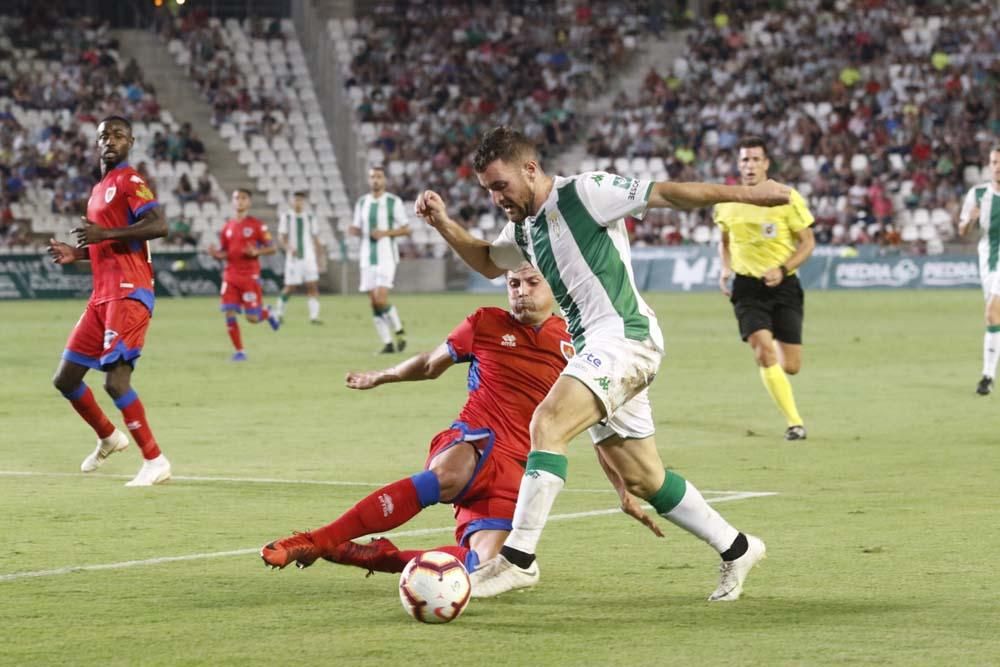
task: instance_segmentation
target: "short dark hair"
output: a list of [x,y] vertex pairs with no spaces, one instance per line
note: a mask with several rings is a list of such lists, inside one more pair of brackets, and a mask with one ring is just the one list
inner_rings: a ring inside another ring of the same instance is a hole
[[756,135],[750,135],[742,138],[739,142],[737,146],[738,149],[751,148],[760,148],[764,151],[764,156],[769,158],[769,153],[764,138]]
[[132,126],[130,121],[126,118],[122,116],[118,115],[112,115],[106,117],[100,121],[99,125],[109,122],[114,122],[119,123],[125,125],[128,129],[131,134],[132,130]]
[[298,190],[298,191],[293,192],[293,197],[301,197],[305,198],[307,196],[307,192],[302,190]]
[[380,171],[384,173],[385,173],[385,169],[383,165],[381,164],[374,164],[369,167],[369,171]]
[[253,198],[253,194],[250,189],[244,188],[236,188],[235,191],[238,192],[246,194],[249,198]]
[[473,157],[473,168],[477,173],[481,173],[493,162],[498,159],[507,162],[514,162],[520,159],[537,159],[537,151],[534,143],[522,133],[507,126],[499,126],[485,132]]

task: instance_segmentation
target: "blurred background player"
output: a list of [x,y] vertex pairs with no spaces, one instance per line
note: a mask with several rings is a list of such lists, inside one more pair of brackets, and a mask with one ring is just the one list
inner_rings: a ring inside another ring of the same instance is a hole
[[258,219],[248,215],[251,205],[251,192],[245,189],[236,189],[232,194],[234,217],[226,221],[220,233],[220,247],[210,246],[208,251],[214,258],[225,261],[221,294],[221,309],[224,315],[229,336],[235,349],[232,361],[245,361],[247,357],[244,350],[236,315],[243,311],[247,321],[254,324],[266,320],[275,331],[281,326],[278,320],[263,303],[259,257],[277,253],[265,224]]
[[305,210],[306,192],[294,192],[291,209],[280,215],[278,230],[279,245],[285,253],[284,287],[273,312],[278,321],[283,321],[285,306],[295,288],[304,285],[308,300],[309,321],[314,324],[321,324],[318,282],[319,273],[318,259],[322,254],[317,219],[313,212]]
[[988,395],[994,386],[998,359],[1000,355],[1000,271],[997,266],[1000,261],[1000,145],[993,147],[989,155],[989,169],[992,181],[972,187],[966,195],[960,215],[959,234],[965,236],[970,228],[978,224],[981,230],[981,237],[978,246],[980,274],[985,302],[986,331],[984,335],[982,376],[975,391],[980,395]]
[[130,383],[135,363],[141,353],[154,306],[153,276],[148,241],[165,236],[168,228],[159,205],[143,178],[126,162],[134,141],[130,121],[118,116],[109,116],[96,129],[102,179],[91,191],[84,225],[71,231],[77,236],[77,247],[49,239],[49,253],[58,265],[90,260],[93,277],[93,290],[85,311],[70,335],[52,383],[68,399],[81,417],[93,428],[98,438],[97,448],[81,464],[82,472],[94,472],[108,456],[129,446],[129,438],[113,426],[82,379],[90,368],[106,372],[104,388],[120,411],[145,460],[136,476],[125,486],[150,486],[171,478],[171,464],[160,451],[147,420],[143,404]]
[[[481,308],[463,321],[435,350],[414,356],[390,369],[347,374],[347,387],[363,390],[387,383],[435,379],[456,363],[469,362],[468,399],[456,422],[433,438],[424,471],[378,489],[327,526],[270,543],[260,551],[265,563],[280,569],[293,562],[304,568],[320,557],[377,571],[398,572],[420,551],[401,551],[385,537],[363,545],[349,541],[362,536],[386,531],[402,525],[432,503],[452,503],[455,507],[457,545],[435,547],[462,560],[469,571],[495,555],[509,532],[524,463],[529,451],[529,423],[533,412],[574,352],[563,319],[552,315],[553,295],[539,272],[527,265],[507,274],[509,312],[499,308]],[[624,496],[622,509],[659,533],[635,501]]]
[[[383,167],[374,165],[369,171],[368,180],[371,192],[361,197],[355,207],[350,233],[361,238],[359,253],[360,277],[360,291],[369,293],[375,328],[383,345],[381,353],[402,352],[405,348],[404,329],[397,309],[388,302],[389,290],[393,287],[396,268],[399,261],[399,254],[395,239],[402,236],[408,236],[411,232],[402,200],[394,194],[386,192],[386,179]],[[392,341],[395,334],[395,347]]]
[[[733,304],[741,338],[749,343],[759,368],[762,383],[786,420],[785,440],[806,440],[806,429],[797,408],[788,375],[798,374],[802,361],[802,329],[804,313],[804,295],[796,271],[810,256],[815,246],[812,226],[814,219],[801,195],[792,189],[789,203],[781,206],[765,207],[743,203],[723,203],[715,206],[714,217],[722,232],[719,247],[721,261],[720,288]],[[745,137],[738,145],[738,166],[742,184],[754,186],[767,181],[770,162],[764,139],[758,137]]]

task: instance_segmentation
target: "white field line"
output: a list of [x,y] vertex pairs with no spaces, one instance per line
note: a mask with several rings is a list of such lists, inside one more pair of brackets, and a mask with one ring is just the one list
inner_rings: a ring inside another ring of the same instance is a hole
[[[289,479],[246,477],[212,476],[195,476],[173,475],[170,481],[201,482],[213,482],[254,484],[340,486],[379,488],[388,482],[370,482],[354,481]],[[14,471],[0,470],[0,477],[61,477],[84,478],[131,479],[133,475],[102,473],[58,472],[40,471]],[[586,493],[615,494],[614,489],[609,486],[601,489],[564,488],[561,493]],[[743,493],[739,491],[706,491],[706,493],[724,494]]]
[[[260,547],[256,548],[211,552],[100,564],[69,566],[47,570],[20,572],[0,575],[0,583],[24,579],[56,576],[80,572],[124,569],[133,567],[236,556],[244,556],[259,553]],[[777,495],[777,492],[747,492],[729,491],[722,495],[707,499],[710,504]],[[613,508],[549,516],[549,521],[562,521],[620,513],[620,508]],[[449,527],[418,529],[388,533],[387,537],[397,538],[454,532],[454,525]],[[650,505],[643,505],[644,509],[651,509]]]

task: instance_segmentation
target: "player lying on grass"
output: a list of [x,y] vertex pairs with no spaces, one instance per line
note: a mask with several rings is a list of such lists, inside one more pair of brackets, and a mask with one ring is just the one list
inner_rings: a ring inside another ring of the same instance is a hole
[[[320,558],[377,571],[398,572],[422,550],[400,550],[385,537],[364,545],[350,540],[398,528],[432,503],[451,503],[455,508],[457,545],[435,547],[459,558],[470,571],[497,554],[508,534],[530,444],[529,425],[532,414],[574,353],[563,320],[553,314],[553,294],[539,272],[527,266],[507,273],[507,292],[510,311],[492,307],[481,308],[467,318],[434,351],[421,353],[387,370],[349,373],[346,379],[349,388],[364,390],[386,383],[435,379],[456,363],[469,362],[468,399],[455,423],[432,439],[424,471],[377,489],[328,526],[269,543],[260,550],[264,562],[279,569],[293,563],[305,568]],[[661,536],[659,529],[624,490],[622,480],[611,478],[621,497],[622,509]]]

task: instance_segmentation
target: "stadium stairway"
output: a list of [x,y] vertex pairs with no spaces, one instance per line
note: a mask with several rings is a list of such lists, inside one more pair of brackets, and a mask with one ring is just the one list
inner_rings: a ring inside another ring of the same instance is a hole
[[[671,72],[676,59],[682,57],[687,49],[687,31],[674,31],[667,29],[664,33],[664,37],[646,36],[641,39],[637,49],[637,56],[627,67],[623,75],[617,78],[604,94],[590,100],[584,111],[589,120],[612,110],[616,98],[624,91],[631,97],[642,87],[643,81],[650,69],[655,68],[661,72]],[[587,153],[585,140],[581,140],[560,155],[556,161],[556,173],[561,174],[578,173]]]
[[[116,30],[115,35],[119,38],[121,58],[125,61],[130,57],[134,57],[149,81],[156,89],[157,98],[163,108],[168,110],[181,122],[190,122],[196,133],[205,146],[205,158],[210,173],[214,175],[227,195],[237,188],[249,188],[253,190],[255,181],[238,161],[226,142],[211,124],[212,110],[189,76],[175,61],[169,52],[165,43],[149,32],[138,30]],[[272,225],[276,222],[276,210],[267,204],[264,197],[255,197],[250,214]],[[228,216],[230,209],[228,201],[219,202],[224,216]]]

